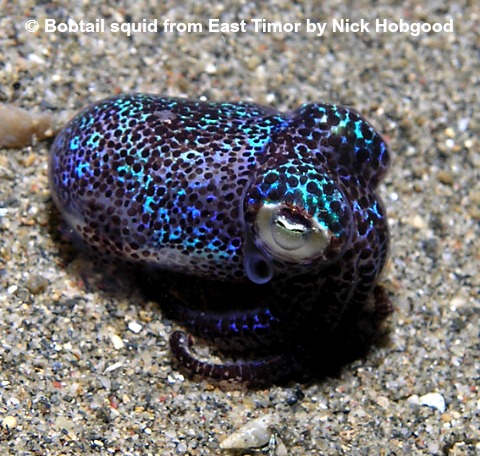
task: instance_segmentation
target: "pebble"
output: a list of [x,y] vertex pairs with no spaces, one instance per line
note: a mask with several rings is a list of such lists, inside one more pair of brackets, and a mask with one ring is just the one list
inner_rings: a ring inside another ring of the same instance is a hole
[[110,337],[110,338],[115,349],[119,350],[123,348],[124,348],[125,345],[122,339],[122,338],[115,334],[111,334]]
[[119,361],[107,367],[104,372],[107,373],[111,372],[123,366],[124,362],[123,361]]
[[13,105],[7,104],[0,104],[0,146],[11,147],[11,148],[27,146],[32,144],[35,138],[40,141],[46,138],[53,136],[53,120],[51,115],[47,113],[39,113],[31,112]]
[[246,60],[246,65],[248,69],[252,71],[256,69],[259,65],[261,63],[261,59],[256,55],[254,55]]
[[446,409],[446,405],[444,397],[439,393],[428,393],[419,397],[419,401],[420,405],[428,406],[432,408],[436,409],[443,413]]
[[10,431],[16,428],[17,424],[17,419],[13,416],[9,415],[9,416],[4,417],[2,421],[2,428],[3,428],[8,431]]
[[30,274],[28,278],[25,283],[26,288],[33,294],[36,295],[42,293],[46,289],[49,284],[48,280],[43,277],[42,275],[33,273],[35,274]]
[[390,406],[390,402],[388,398],[384,396],[379,396],[377,399],[377,404],[385,410],[388,410]]
[[438,393],[428,393],[421,396],[415,394],[407,398],[407,401],[411,408],[417,408],[420,406],[427,406],[439,410],[442,414],[446,409],[446,405],[444,397]]
[[444,170],[440,170],[437,175],[437,179],[443,184],[448,185],[452,185],[455,181],[455,176],[451,172]]
[[287,456],[287,449],[273,427],[277,420],[272,414],[268,414],[248,422],[243,426],[233,433],[220,443],[220,448],[224,450],[252,450],[259,449],[263,452],[268,452],[269,455],[276,456]]
[[419,396],[415,394],[410,396],[407,399],[407,403],[408,403],[410,407],[415,409],[419,407],[420,405]]
[[426,229],[428,225],[427,224],[424,218],[423,218],[419,215],[415,215],[411,220],[411,225],[418,229]]
[[128,329],[134,333],[137,334],[142,330],[143,326],[138,323],[139,322],[130,321],[128,324]]
[[179,442],[176,449],[177,453],[178,454],[183,454],[187,451],[187,447],[184,442],[180,442],[180,444]]

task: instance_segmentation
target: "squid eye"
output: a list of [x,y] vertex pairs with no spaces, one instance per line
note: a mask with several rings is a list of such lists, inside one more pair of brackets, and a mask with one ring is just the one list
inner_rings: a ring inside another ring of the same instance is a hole
[[255,222],[255,230],[259,239],[266,249],[274,258],[294,262],[308,261],[322,254],[329,245],[332,235],[329,229],[313,217],[287,206],[283,204],[264,204],[259,210]]
[[273,214],[271,222],[271,230],[272,236],[278,246],[287,251],[299,249],[308,241],[308,237],[312,228],[310,221],[304,218],[285,209],[276,212]]

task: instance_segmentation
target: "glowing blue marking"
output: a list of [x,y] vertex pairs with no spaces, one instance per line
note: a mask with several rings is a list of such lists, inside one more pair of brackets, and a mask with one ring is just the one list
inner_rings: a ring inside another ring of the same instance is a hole
[[[231,331],[237,333],[239,332],[235,322],[230,322],[228,326]],[[219,320],[216,326],[218,331],[221,333],[222,332],[223,332],[222,324],[223,320]]]
[[361,131],[361,126],[363,122],[360,120],[355,123],[355,133],[356,137],[360,139],[363,138],[363,135]]
[[358,212],[363,213],[363,209],[360,206],[357,200],[354,200],[353,203],[353,212]]
[[267,137],[261,140],[259,138],[251,137],[253,138],[248,137],[247,139],[247,143],[250,148],[261,147],[262,150],[265,150],[266,146],[272,141],[269,134]]
[[117,172],[120,173],[120,172],[131,173],[131,166],[129,165],[122,165],[117,168]]
[[143,205],[143,211],[150,214],[154,212],[151,206],[152,203],[154,203],[154,197],[152,196],[147,196]]
[[[274,317],[271,313],[269,309],[265,309],[264,314],[268,320],[266,324],[260,323],[258,315],[254,315],[254,319],[255,323],[251,328],[246,324],[242,324],[242,330],[246,331],[255,331],[263,329],[269,329],[272,322],[278,321],[278,319]],[[240,331],[235,320],[229,322],[228,326],[230,331],[235,333],[239,333]],[[223,332],[222,324],[223,320],[217,321],[216,327],[219,332]],[[246,320],[246,317],[243,317],[243,320]]]
[[378,203],[376,200],[370,209],[375,215],[378,218],[382,218],[382,215],[380,213]]
[[78,136],[74,136],[70,141],[69,147],[72,151],[76,151],[79,148],[80,144],[80,140]]
[[269,328],[271,326],[267,323],[268,324],[263,324],[259,322],[259,319],[257,315],[254,316],[255,323],[253,326],[253,330],[255,331],[257,330]]
[[[339,130],[340,130],[346,127],[350,121],[349,115],[348,111],[344,118],[339,120],[339,122],[336,126],[332,126],[331,131],[334,134],[339,134]],[[328,117],[326,112],[324,109],[324,114],[320,122],[327,123],[328,119]],[[335,113],[338,118],[338,116],[337,105],[332,105],[332,109],[336,111]]]
[[187,211],[187,217],[191,219],[195,219],[200,218],[201,212],[197,208],[193,207],[189,207]]
[[140,173],[138,175],[140,178],[140,174],[145,182],[143,186],[146,190],[148,188],[150,184],[153,180],[152,176],[148,174]]
[[78,178],[83,178],[87,173],[90,174],[90,164],[87,162],[82,162],[76,167],[75,171]]
[[[203,122],[207,124],[214,124],[219,122],[219,119],[212,119],[206,116],[202,118],[201,122]],[[203,125],[202,126],[203,128]]]
[[89,137],[87,141],[87,145],[88,147],[93,149],[98,148],[99,140],[100,142],[100,137],[98,134],[94,134]]
[[353,212],[359,213],[362,214],[362,219],[368,221],[370,228],[374,228],[374,221],[371,215],[371,213],[375,214],[378,218],[382,218],[378,210],[377,202],[375,202],[373,206],[369,208],[362,208],[359,204],[357,200],[353,201]]

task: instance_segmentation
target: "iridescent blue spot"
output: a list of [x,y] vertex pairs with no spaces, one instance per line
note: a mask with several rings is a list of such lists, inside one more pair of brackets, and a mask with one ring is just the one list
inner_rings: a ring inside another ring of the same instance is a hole
[[76,151],[79,147],[80,143],[80,140],[78,136],[74,136],[70,141],[69,146],[72,151]]

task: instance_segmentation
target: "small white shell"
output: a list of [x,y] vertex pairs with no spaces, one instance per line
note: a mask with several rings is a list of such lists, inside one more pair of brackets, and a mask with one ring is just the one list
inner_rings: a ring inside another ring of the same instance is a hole
[[444,397],[439,393],[433,392],[435,393],[428,393],[418,398],[421,405],[428,406],[435,409],[439,410],[442,414],[446,409],[446,403]]
[[248,422],[243,426],[225,439],[220,445],[220,449],[248,449],[259,448],[265,446],[269,443],[272,434],[270,427],[273,423],[273,415],[266,415],[249,422]]
[[273,415],[269,414],[258,418],[247,423],[220,443],[220,448],[224,450],[261,450],[263,454],[267,454],[273,456],[287,456],[287,451],[285,446],[279,437],[273,426],[277,421]]

